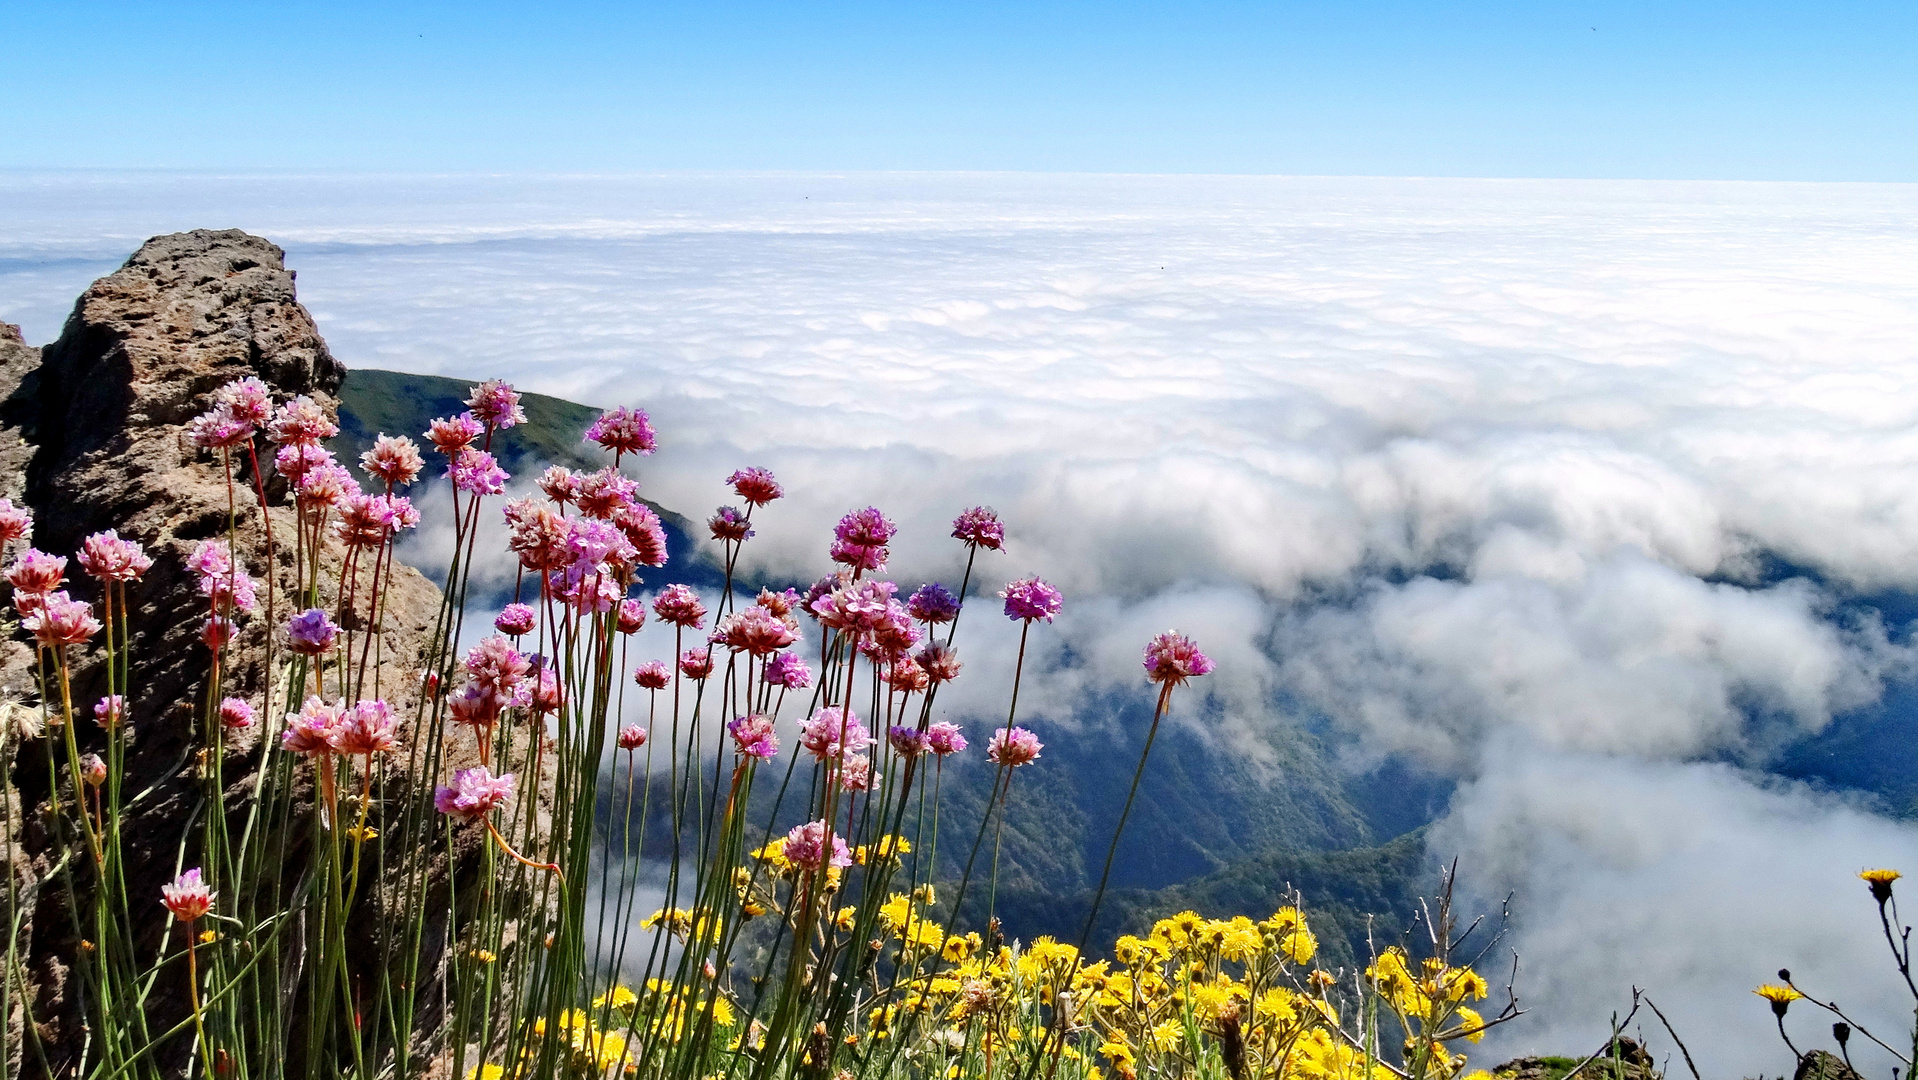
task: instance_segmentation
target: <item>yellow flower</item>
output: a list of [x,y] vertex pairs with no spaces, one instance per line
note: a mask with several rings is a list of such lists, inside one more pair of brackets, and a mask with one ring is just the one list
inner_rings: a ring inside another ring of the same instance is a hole
[[1123,1068],[1132,1066],[1137,1059],[1130,1045],[1121,1038],[1107,1041],[1098,1046],[1098,1052],[1114,1065]]
[[1316,954],[1317,945],[1316,936],[1302,925],[1283,939],[1281,947],[1286,956],[1295,963],[1303,965],[1309,963]]
[[1762,984],[1752,991],[1757,995],[1769,1001],[1774,1014],[1781,1018],[1785,1015],[1791,1002],[1804,996],[1792,987],[1772,984]]
[[380,834],[374,827],[357,825],[344,830],[344,835],[351,839],[362,842],[376,838]]
[[476,948],[470,952],[470,956],[480,963],[487,964],[493,963],[498,959],[495,953],[483,948]]
[[1178,1046],[1184,1038],[1184,1027],[1179,1021],[1168,1019],[1155,1026],[1151,1031],[1151,1038],[1156,1048],[1161,1051],[1168,1051]]
[[1457,1021],[1464,1033],[1463,1037],[1473,1043],[1479,1042],[1484,1037],[1485,1029],[1482,1016],[1472,1009],[1462,1006],[1457,1009]]
[[837,929],[843,932],[849,932],[853,929],[857,912],[857,908],[850,906],[845,906],[838,910],[834,919],[834,924]]
[[626,1009],[637,1003],[638,998],[634,991],[622,985],[616,985],[609,994],[599,996],[592,1002],[595,1009],[606,1007],[609,1001],[615,1009]]
[[947,962],[958,963],[968,959],[980,944],[979,935],[975,932],[961,936],[955,935],[947,938],[942,949],[942,956]]
[[507,1074],[502,1066],[495,1064],[482,1064],[470,1069],[467,1075],[467,1080],[504,1080]]
[[1860,872],[1859,877],[1868,883],[1872,895],[1881,905],[1889,900],[1892,894],[1892,883],[1903,875],[1898,871],[1891,869],[1869,869]]
[[904,926],[911,916],[911,900],[904,893],[893,893],[879,909],[878,914],[881,921],[887,928],[896,930]]
[[790,869],[793,863],[785,857],[783,849],[785,842],[785,838],[776,838],[769,841],[763,846],[750,853],[753,857],[772,864],[780,870]]
[[220,936],[216,930],[208,929],[199,934],[198,939],[201,944],[211,944],[219,940]]

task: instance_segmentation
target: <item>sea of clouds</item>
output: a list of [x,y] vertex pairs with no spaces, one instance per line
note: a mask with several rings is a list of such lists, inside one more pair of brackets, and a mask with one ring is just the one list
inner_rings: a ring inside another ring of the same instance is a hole
[[[1093,735],[1073,704],[1089,691],[1137,685],[1139,644],[1169,625],[1194,633],[1221,664],[1206,686],[1209,734],[1256,755],[1264,733],[1309,717],[1333,726],[1353,769],[1399,753],[1461,782],[1430,843],[1482,898],[1515,894],[1520,996],[1537,1011],[1495,1034],[1481,1057],[1591,1049],[1635,984],[1649,988],[1710,1074],[1737,1075],[1789,1067],[1752,986],[1783,966],[1890,1032],[1910,1021],[1857,869],[1884,864],[1918,871],[1918,830],[1861,798],[1811,790],[1763,774],[1769,754],[1915,679],[1911,629],[1859,614],[1859,595],[1918,590],[1918,192],[1896,186],[1326,179],[873,175],[441,177],[0,174],[0,316],[50,341],[78,291],[153,232],[239,226],[280,242],[329,343],[349,365],[493,378],[596,405],[642,404],[653,413],[666,448],[642,470],[649,496],[696,517],[724,498],[721,478],[741,463],[771,466],[792,496],[760,517],[753,570],[800,581],[821,572],[824,531],[844,509],[875,502],[905,526],[894,567],[905,582],[957,575],[945,524],[959,507],[987,501],[1010,522],[1011,552],[983,571],[990,582],[1039,571],[1068,590],[1068,615],[1035,642],[1032,716]],[[1018,636],[996,620],[969,627],[979,694],[998,694]],[[1820,1022],[1799,1007],[1800,1042],[1820,1043]]]

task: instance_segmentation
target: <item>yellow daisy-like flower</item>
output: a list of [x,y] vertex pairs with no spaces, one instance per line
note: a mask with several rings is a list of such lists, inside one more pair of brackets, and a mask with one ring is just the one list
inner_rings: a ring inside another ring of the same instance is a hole
[[849,932],[853,929],[857,912],[857,908],[850,906],[845,906],[838,910],[834,919],[834,924],[837,929],[843,932]]
[[198,937],[199,942],[203,944],[211,944],[218,941],[220,936],[216,930],[208,929],[200,933]]
[[1754,989],[1753,993],[1767,1000],[1776,1016],[1783,1017],[1791,1002],[1803,998],[1802,994],[1792,987],[1773,984],[1762,984]]
[[1114,1065],[1123,1068],[1131,1067],[1136,1061],[1135,1055],[1130,1045],[1121,1039],[1106,1041],[1097,1048],[1098,1052]]
[[469,955],[475,960],[480,963],[490,964],[497,960],[497,956],[489,950],[482,948],[475,948]]
[[1890,899],[1892,892],[1892,883],[1903,875],[1895,869],[1867,869],[1859,873],[1859,877],[1867,883],[1874,898],[1882,904]]
[[379,835],[378,830],[370,826],[361,826],[357,825],[348,828],[343,832],[347,837],[356,841],[365,841],[373,839]]
[[635,992],[623,985],[616,985],[609,994],[602,995],[594,1000],[593,1005],[595,1009],[604,1007],[610,1002],[615,1009],[626,1009],[637,1003],[638,998]]
[[907,895],[894,892],[878,910],[879,917],[883,925],[890,929],[896,930],[905,925],[911,916],[911,900]]

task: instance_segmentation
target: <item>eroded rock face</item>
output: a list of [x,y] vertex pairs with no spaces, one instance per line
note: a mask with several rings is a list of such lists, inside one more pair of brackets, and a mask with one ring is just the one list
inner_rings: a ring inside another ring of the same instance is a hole
[[[292,610],[294,513],[281,493],[269,486],[275,565],[255,501],[253,463],[242,449],[229,460],[191,444],[183,425],[208,406],[214,388],[252,374],[264,379],[279,399],[305,393],[332,410],[343,370],[296,296],[279,247],[241,231],[199,231],[157,237],[83,294],[58,341],[38,351],[24,345],[15,327],[0,328],[0,497],[24,498],[36,514],[35,547],[70,556],[84,536],[110,527],[144,545],[155,566],[131,591],[132,694],[126,792],[148,792],[124,814],[129,894],[138,912],[175,870],[186,822],[205,792],[196,758],[207,693],[210,654],[197,638],[206,608],[183,562],[200,540],[227,535],[230,504],[237,509],[237,552],[251,574],[275,587],[261,590],[261,607],[242,626],[224,689],[264,710],[268,687],[261,649],[273,622],[283,623]],[[50,795],[40,740],[8,739],[8,842],[16,882],[34,899],[21,949],[34,992],[34,1017],[53,1054],[76,1055],[81,1040],[79,1007],[67,967],[78,948],[62,889],[50,881],[52,842],[37,811]],[[413,569],[396,566],[375,643],[379,691],[405,718],[413,715],[422,661],[440,604],[440,592]],[[260,733],[278,726],[270,722],[228,740],[224,770],[229,806],[243,802],[268,751]],[[38,713],[34,650],[17,630],[0,651],[0,687]],[[88,718],[106,683],[96,642],[75,655],[75,712]],[[162,928],[158,917],[136,930],[142,957],[152,957]],[[106,735],[88,719],[75,726],[84,752],[101,748]],[[98,588],[70,565],[69,585],[75,596],[98,599]],[[335,581],[345,551],[330,537],[321,555]],[[29,1063],[12,1061],[7,1071],[17,1077]]]

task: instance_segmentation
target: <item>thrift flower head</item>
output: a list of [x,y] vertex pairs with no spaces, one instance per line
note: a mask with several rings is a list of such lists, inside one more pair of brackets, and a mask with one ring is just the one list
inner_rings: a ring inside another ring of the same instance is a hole
[[793,629],[766,609],[755,605],[741,609],[721,620],[708,640],[716,644],[721,644],[736,652],[747,652],[755,656],[765,656],[786,648],[797,639]]
[[634,672],[635,682],[641,687],[652,690],[664,689],[670,682],[670,671],[664,662],[653,660],[640,665]]
[[585,441],[594,443],[617,454],[631,453],[652,454],[656,449],[656,434],[645,410],[620,407],[603,413],[590,425],[585,434]]
[[541,715],[549,715],[558,711],[563,703],[563,690],[556,672],[553,667],[542,660],[537,668],[536,673],[532,680],[531,699],[530,703],[534,712]]
[[628,598],[621,601],[618,607],[617,617],[617,628],[620,633],[629,635],[637,632],[644,626],[646,611],[643,601],[635,598]]
[[226,384],[215,391],[214,400],[216,405],[226,410],[237,419],[251,425],[259,425],[267,422],[272,412],[271,393],[265,383],[257,377],[249,376]]
[[518,637],[530,633],[535,628],[537,621],[536,612],[527,604],[513,603],[506,606],[495,619],[495,626],[498,631],[513,637]]
[[0,499],[0,545],[30,539],[33,527],[33,519],[29,510],[24,507],[16,508],[9,499]]
[[690,649],[683,652],[678,661],[680,670],[683,675],[694,680],[703,680],[713,672],[714,661],[709,651],[705,649]]
[[512,795],[515,787],[515,776],[511,772],[495,778],[487,767],[482,766],[455,772],[450,785],[437,787],[435,794],[435,806],[440,812],[468,819],[481,817],[491,812]]
[[830,837],[830,854],[828,854],[828,830],[824,821],[813,821],[793,828],[789,832],[782,847],[782,856],[795,867],[805,872],[815,872],[825,865],[840,868],[852,865],[851,855],[844,841],[836,835]]
[[653,611],[662,621],[678,627],[689,628],[698,626],[708,612],[700,601],[696,592],[682,583],[668,586],[658,594],[653,603]]
[[897,525],[876,508],[869,507],[864,509],[852,511],[843,516],[835,528],[835,538],[849,544],[867,547],[884,547],[897,534]]
[[1039,578],[1035,577],[1010,582],[1000,594],[1005,600],[1005,614],[1009,619],[1031,621],[1037,620],[1051,622],[1062,608],[1062,596],[1058,590]]
[[547,498],[563,507],[576,499],[579,492],[579,479],[573,471],[562,466],[554,465],[548,467],[536,481],[537,486]]
[[317,696],[309,696],[298,713],[288,715],[282,737],[283,748],[290,752],[305,754],[317,754],[331,749],[333,732],[341,724],[346,711],[343,705],[330,705]]
[[648,732],[642,727],[636,724],[622,727],[617,734],[616,741],[618,748],[626,750],[636,750],[644,746],[648,738]]
[[172,883],[162,886],[162,903],[178,921],[190,924],[210,912],[214,896],[204,884],[201,869],[197,867],[181,872]]
[[644,504],[634,504],[618,508],[611,519],[635,550],[634,561],[641,565],[662,568],[668,560],[668,549],[663,525],[655,512]]
[[755,714],[738,718],[728,723],[728,730],[734,740],[738,751],[741,755],[763,760],[770,759],[777,754],[779,746],[772,718],[761,714]]
[[930,583],[923,586],[912,594],[907,603],[907,607],[912,618],[921,622],[940,624],[950,622],[957,616],[960,605],[958,599],[940,583]]
[[1860,872],[1859,877],[1867,883],[1875,900],[1882,904],[1889,900],[1892,894],[1892,883],[1903,875],[1895,869],[1868,869]]
[[245,444],[250,440],[255,430],[254,425],[234,415],[225,408],[217,405],[212,409],[194,418],[187,424],[187,433],[191,441],[197,446],[210,449],[228,449]]
[[203,624],[200,634],[201,641],[210,649],[217,651],[231,641],[235,631],[235,625],[231,619],[225,616],[209,616]]
[[316,656],[332,650],[341,629],[323,609],[313,608],[296,614],[290,619],[287,627],[290,650],[301,655]]
[[1007,767],[1020,767],[1038,759],[1043,746],[1034,733],[1021,727],[1013,727],[1010,732],[1002,728],[995,731],[989,743],[987,754],[988,760]]
[[252,726],[256,718],[255,710],[246,700],[235,697],[227,697],[222,700],[219,711],[220,720],[223,728],[230,729],[239,729]]
[[788,588],[779,593],[763,587],[754,602],[796,629],[798,624],[793,612],[799,606],[800,598],[797,590]]
[[451,460],[445,474],[451,478],[456,488],[469,494],[484,495],[496,495],[502,493],[509,476],[497,463],[492,454],[468,448],[462,451]]
[[135,541],[120,538],[115,529],[87,536],[77,557],[82,568],[91,576],[99,580],[124,582],[137,581],[152,567],[152,560]]
[[839,781],[844,790],[856,792],[869,792],[882,777],[872,766],[870,759],[864,755],[854,755],[845,759],[840,768]]
[[1150,681],[1171,686],[1179,685],[1188,678],[1206,675],[1213,670],[1213,664],[1198,648],[1192,640],[1172,630],[1155,637],[1145,646],[1143,664]]
[[801,745],[821,762],[845,756],[849,749],[858,750],[872,744],[873,740],[865,734],[863,725],[858,717],[837,706],[826,706],[817,710],[811,718],[802,722]]
[[895,752],[908,759],[913,758],[926,751],[929,746],[929,734],[908,726],[892,726],[888,732],[888,740]]
[[282,446],[292,445],[315,446],[332,438],[340,432],[337,424],[327,417],[324,410],[308,396],[298,396],[282,404],[267,425],[267,435],[270,441]]
[[744,515],[734,507],[721,506],[707,522],[711,536],[715,539],[727,542],[740,542],[755,535]]
[[329,459],[314,466],[302,474],[299,480],[296,495],[301,506],[307,509],[336,506],[350,494],[359,492],[359,486],[345,467],[333,461]]
[[958,725],[947,722],[936,722],[929,726],[926,733],[928,748],[935,754],[942,757],[965,750],[969,744]]
[[338,753],[354,756],[363,756],[392,751],[396,745],[397,721],[387,703],[379,699],[365,699],[355,704],[330,732],[329,740],[332,747]]
[[107,778],[108,772],[105,762],[96,754],[87,754],[80,759],[80,778],[87,786],[98,787],[104,784]]
[[526,421],[526,416],[520,404],[521,398],[506,382],[498,380],[487,380],[474,387],[471,396],[466,403],[470,408],[473,416],[484,424],[504,429],[510,428]]
[[41,644],[49,647],[81,644],[88,640],[103,627],[91,614],[91,605],[84,602],[71,600],[64,591],[50,593],[41,601],[34,612],[21,620],[22,627],[32,633]]
[[963,666],[956,656],[956,651],[948,646],[935,642],[929,644],[916,655],[914,660],[926,673],[930,682],[937,684],[951,681],[959,675]]
[[462,662],[464,669],[481,688],[509,703],[522,683],[532,665],[532,660],[520,652],[503,636],[494,635],[483,639],[467,652]]
[[879,671],[879,677],[896,691],[905,692],[917,692],[925,690],[930,684],[930,676],[912,658],[902,653],[896,656]]
[[762,506],[783,497],[783,489],[767,468],[749,467],[734,471],[727,479],[737,495],[751,506]]
[[322,447],[310,444],[290,444],[279,449],[274,456],[274,468],[291,484],[297,486],[309,471],[335,462],[333,455]]
[[963,511],[953,522],[952,536],[963,541],[970,547],[992,550],[1003,550],[1004,529],[995,511],[988,507],[980,506]]
[[105,697],[95,704],[93,712],[96,723],[104,729],[112,730],[118,727],[125,715],[125,700],[123,695],[113,694]]
[[892,599],[897,587],[894,583],[867,579],[846,584],[811,602],[810,608],[823,627],[855,634],[867,634],[893,622],[896,602]]
[[362,468],[370,475],[391,487],[410,484],[423,469],[424,462],[417,445],[408,437],[380,434],[370,449],[361,455]]
[[766,683],[790,690],[806,689],[812,685],[814,676],[808,664],[794,652],[780,652],[772,657],[763,668],[762,677]]
[[469,447],[484,434],[484,427],[470,411],[453,418],[437,418],[429,422],[429,430],[424,433],[440,453],[452,458]]
[[889,557],[889,551],[887,547],[860,545],[836,539],[829,549],[829,556],[832,561],[845,565],[853,570],[878,572],[885,570]]
[[581,478],[578,495],[576,499],[580,512],[590,517],[611,520],[622,510],[629,509],[637,505],[637,483],[608,467],[589,474]]
[[14,563],[6,572],[7,581],[18,592],[40,594],[50,593],[63,583],[67,559],[30,548],[18,556]]

